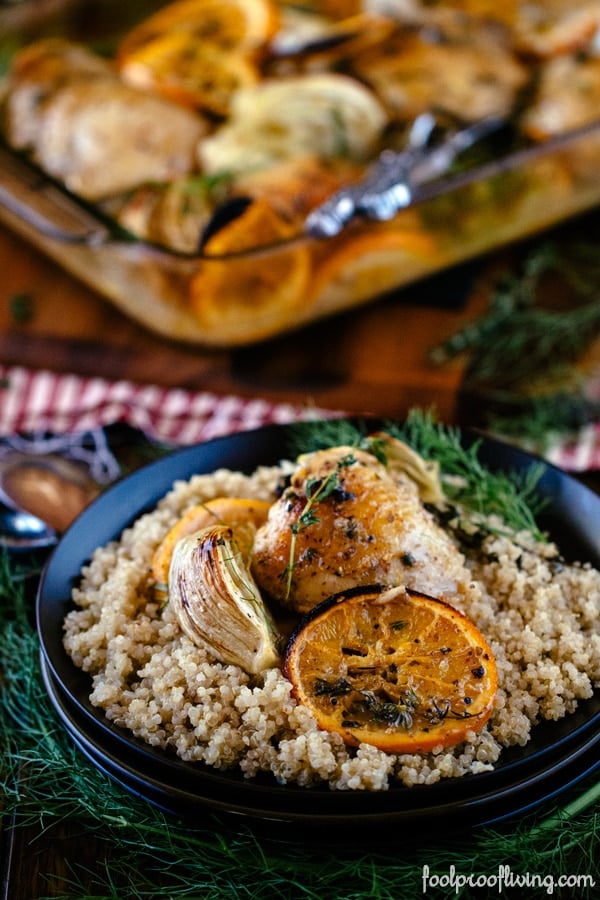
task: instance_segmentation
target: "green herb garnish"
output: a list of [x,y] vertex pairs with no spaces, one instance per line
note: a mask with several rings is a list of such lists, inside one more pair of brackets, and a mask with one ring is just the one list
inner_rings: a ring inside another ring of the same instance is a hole
[[297,535],[321,521],[316,511],[318,504],[342,489],[339,472],[356,461],[352,454],[347,454],[338,461],[335,470],[322,479],[308,478],[305,485],[306,504],[297,521],[290,526],[291,534],[289,561],[282,574],[286,581],[286,587],[285,600],[289,598],[291,592],[294,569],[297,564],[296,559],[296,553]]
[[557,436],[573,434],[583,426],[600,419],[600,403],[586,391],[587,374],[580,362],[600,333],[600,265],[598,261],[598,220],[587,217],[579,229],[573,227],[530,248],[520,263],[502,273],[491,287],[487,311],[430,351],[433,364],[442,365],[460,355],[468,357],[463,389],[482,426],[493,433],[517,438],[520,444],[544,451]]
[[14,322],[21,324],[28,322],[33,318],[34,310],[34,304],[32,296],[26,293],[19,293],[14,295],[10,299],[10,313]]
[[410,728],[413,723],[413,717],[418,704],[418,697],[413,690],[405,691],[400,702],[396,703],[386,700],[382,700],[371,691],[360,690],[361,703],[365,708],[369,716],[376,722],[398,727]]
[[[493,472],[483,465],[479,459],[481,440],[466,447],[458,428],[443,425],[437,422],[432,411],[415,410],[410,411],[404,423],[389,422],[378,428],[403,441],[425,459],[438,461],[442,475],[444,492],[450,502],[460,503],[464,508],[481,516],[496,515],[512,530],[529,530],[540,540],[544,538],[535,519],[545,504],[537,491],[537,486],[544,469],[543,463],[533,465],[524,472]],[[373,426],[366,420],[351,421],[334,419],[322,423],[316,422],[301,423],[291,428],[293,452],[301,453],[338,445],[345,445],[370,450],[368,434]]]

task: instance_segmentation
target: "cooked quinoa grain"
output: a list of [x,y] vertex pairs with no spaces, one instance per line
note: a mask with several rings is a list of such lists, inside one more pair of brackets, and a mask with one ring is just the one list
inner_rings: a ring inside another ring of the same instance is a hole
[[495,710],[483,730],[458,746],[429,753],[392,756],[364,743],[354,750],[345,746],[340,736],[319,730],[311,713],[294,701],[289,683],[277,667],[252,677],[236,666],[220,664],[183,634],[169,605],[156,601],[150,577],[151,555],[171,527],[191,506],[222,495],[272,500],[282,473],[293,468],[287,463],[280,467],[262,467],[249,476],[224,470],[177,483],[152,513],[145,514],[117,540],[96,551],[73,594],[75,608],[65,619],[64,645],[73,662],[92,677],[91,704],[104,710],[107,718],[152,746],[162,748],[191,763],[201,762],[220,769],[237,766],[248,779],[267,771],[280,782],[308,786],[325,783],[338,790],[384,790],[397,781],[410,786],[491,770],[505,747],[527,744],[533,727],[542,720],[556,720],[575,710],[578,700],[589,698],[600,682],[600,573],[588,565],[563,564],[553,543],[539,543],[529,534],[487,536],[476,558],[465,558],[465,586],[458,596],[445,598],[472,619],[492,646],[500,678]]

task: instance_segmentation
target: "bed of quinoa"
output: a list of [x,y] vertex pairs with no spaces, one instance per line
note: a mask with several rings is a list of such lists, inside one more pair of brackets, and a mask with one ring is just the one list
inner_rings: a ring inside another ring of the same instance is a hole
[[65,617],[64,645],[74,663],[92,676],[91,703],[103,709],[108,718],[149,744],[167,750],[192,763],[198,761],[219,768],[239,767],[247,778],[268,771],[280,782],[309,786],[323,783],[340,790],[384,790],[398,781],[410,786],[492,769],[504,747],[526,744],[537,721],[556,720],[575,710],[579,699],[589,698],[600,682],[600,573],[586,564],[563,565],[554,544],[537,542],[528,534],[488,537],[477,559],[464,560],[472,576],[465,596],[451,600],[476,623],[493,648],[500,680],[496,707],[487,725],[459,746],[430,753],[392,756],[365,744],[354,750],[346,747],[339,736],[319,730],[311,713],[293,700],[290,684],[276,667],[254,677],[235,666],[217,663],[183,634],[168,604],[157,603],[149,577],[152,553],[172,525],[190,506],[220,495],[272,499],[282,468],[265,466],[249,476],[224,470],[177,483],[155,510],[143,516],[117,540],[96,551],[72,596],[76,608]]

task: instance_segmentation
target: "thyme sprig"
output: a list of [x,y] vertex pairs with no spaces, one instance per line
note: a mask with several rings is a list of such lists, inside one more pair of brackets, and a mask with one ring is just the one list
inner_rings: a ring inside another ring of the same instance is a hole
[[412,689],[407,689],[400,700],[396,702],[382,699],[373,692],[368,690],[359,690],[363,706],[374,721],[387,725],[409,729],[413,722],[413,716],[418,706],[418,697]]
[[584,425],[599,420],[599,403],[587,394],[584,356],[600,334],[600,266],[598,256],[599,218],[587,217],[580,228],[570,228],[530,247],[520,262],[501,274],[491,286],[487,311],[431,350],[430,359],[436,365],[443,365],[460,355],[467,355],[467,366],[463,385],[466,419],[471,422],[474,408],[477,422],[494,433],[518,438],[521,443],[544,452],[552,440],[561,435],[574,433]]
[[[542,375],[546,378],[572,364],[600,331],[600,267],[591,265],[592,261],[582,246],[559,247],[555,241],[549,240],[535,246],[524,258],[521,268],[502,273],[492,286],[487,312],[432,350],[430,356],[433,362],[441,364],[466,351],[471,354],[468,376],[472,381],[506,387],[520,384],[526,379]],[[554,308],[547,304],[545,287],[550,279],[561,279],[577,301]]]
[[337,461],[336,468],[324,478],[311,477],[306,480],[305,487],[306,504],[297,521],[290,525],[291,535],[289,555],[289,560],[282,574],[286,582],[285,600],[289,598],[292,587],[294,570],[297,565],[296,556],[297,536],[313,525],[318,524],[320,520],[316,510],[318,505],[336,492],[341,490],[342,486],[340,478],[340,471],[357,461],[352,454],[347,454]]

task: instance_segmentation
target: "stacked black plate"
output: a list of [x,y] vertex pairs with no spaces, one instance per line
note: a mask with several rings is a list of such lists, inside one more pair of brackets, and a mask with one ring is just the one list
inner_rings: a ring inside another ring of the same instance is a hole
[[[499,822],[545,804],[600,768],[600,695],[581,703],[576,712],[555,723],[542,723],[534,728],[532,740],[523,748],[506,749],[494,771],[412,788],[395,786],[384,792],[343,792],[278,784],[269,775],[246,781],[237,771],[222,771],[200,764],[190,764],[142,742],[112,724],[89,703],[90,678],[74,666],[62,647],[62,622],[71,605],[70,592],[94,549],[119,535],[123,528],[155,505],[175,481],[224,467],[250,472],[259,465],[276,463],[291,453],[291,430],[285,426],[271,426],[183,449],[140,470],[109,489],[84,512],[59,543],[47,565],[40,584],[37,607],[43,673],[50,698],[68,733],[92,763],[126,788],[169,812],[195,818],[210,812],[230,824],[242,824],[276,840],[308,840],[321,844],[380,843],[424,835],[431,837],[450,820],[454,830]],[[600,497],[551,465],[545,465],[538,489],[547,502],[541,522],[569,559],[587,560],[600,568]],[[496,471],[523,472],[539,460],[501,443],[465,434],[465,444],[481,440],[479,455],[483,464]]]

